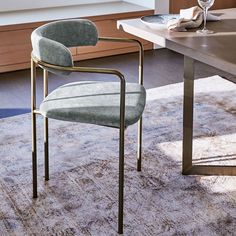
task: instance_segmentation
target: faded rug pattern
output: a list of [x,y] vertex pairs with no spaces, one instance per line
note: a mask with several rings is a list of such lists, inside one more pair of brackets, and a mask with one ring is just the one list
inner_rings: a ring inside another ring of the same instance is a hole
[[[50,120],[50,181],[45,184],[44,179],[42,118],[38,117],[38,199],[32,199],[31,170],[31,131],[30,114],[0,119],[0,235],[88,235],[98,236],[117,235],[118,163],[118,130],[98,126]],[[182,176],[181,171],[182,129],[182,105],[183,83],[148,90],[148,100],[144,115],[143,144],[143,167],[142,172],[136,172],[136,125],[127,129],[126,136],[124,230],[124,235],[140,236],[171,235],[195,235],[199,236],[228,235],[235,235],[236,223],[236,177],[218,176]],[[194,162],[200,164],[236,164],[236,85],[217,76],[196,80],[195,84],[194,147]]]

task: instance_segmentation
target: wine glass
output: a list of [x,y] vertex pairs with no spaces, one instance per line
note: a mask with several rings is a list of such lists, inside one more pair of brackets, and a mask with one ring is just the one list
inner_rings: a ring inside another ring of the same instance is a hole
[[215,32],[212,31],[207,29],[206,26],[206,21],[208,9],[213,5],[215,0],[198,0],[198,2],[199,6],[203,9],[204,13],[204,25],[203,29],[197,31],[197,33],[206,34],[211,34]]

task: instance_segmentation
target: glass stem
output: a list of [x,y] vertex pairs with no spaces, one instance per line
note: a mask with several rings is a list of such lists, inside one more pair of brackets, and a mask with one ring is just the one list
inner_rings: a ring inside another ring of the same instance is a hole
[[207,18],[208,8],[206,8],[208,7],[204,8],[204,26],[203,30],[207,30],[206,25]]

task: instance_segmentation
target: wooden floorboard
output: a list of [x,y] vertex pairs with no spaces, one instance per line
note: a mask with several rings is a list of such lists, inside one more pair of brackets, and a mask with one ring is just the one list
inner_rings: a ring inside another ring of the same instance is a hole
[[[158,87],[174,83],[182,82],[183,78],[183,56],[166,49],[161,49],[157,50],[145,51],[144,82],[145,88],[151,88]],[[28,112],[30,111],[30,70],[19,71],[0,74],[0,118],[12,116]],[[138,76],[137,69],[138,63],[137,59],[138,55],[137,53],[128,54],[108,57],[83,61],[76,63],[81,66],[90,66],[115,68],[121,71],[125,75],[127,82],[133,82],[138,81],[137,74]],[[49,91],[64,83],[86,80],[107,80],[112,78],[108,76],[85,74],[76,74],[75,73],[67,77],[51,75],[49,82]],[[201,63],[196,63],[196,77],[198,78],[211,76],[217,74],[235,82],[236,82],[233,76],[224,72],[215,69]],[[42,98],[42,75],[40,71],[38,71],[38,86],[37,92],[38,103]]]

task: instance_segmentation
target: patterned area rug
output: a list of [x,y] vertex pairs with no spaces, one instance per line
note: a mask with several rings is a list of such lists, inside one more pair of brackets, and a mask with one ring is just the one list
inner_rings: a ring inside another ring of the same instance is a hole
[[[31,134],[30,115],[27,114],[0,120],[1,133],[0,138],[0,235],[91,235],[98,236],[117,235],[118,158],[118,130],[89,125],[50,120],[50,181],[45,183],[43,177],[43,162],[42,119],[38,117],[38,145],[39,195],[38,199],[32,199],[31,172]],[[148,90],[148,99],[144,117],[143,148],[143,169],[141,173],[136,172],[136,125],[127,129],[126,142],[125,181],[125,202],[124,235],[142,236],[161,235],[200,235],[204,236],[219,235],[235,235],[236,223],[236,177],[196,176],[181,176],[182,114],[182,83]],[[205,79],[196,80],[194,138],[194,160],[199,164],[236,164],[236,85],[217,76]]]

